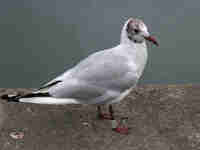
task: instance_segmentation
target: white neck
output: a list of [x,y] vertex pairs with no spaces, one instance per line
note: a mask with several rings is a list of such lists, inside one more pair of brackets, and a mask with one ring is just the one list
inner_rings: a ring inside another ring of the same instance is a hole
[[145,41],[141,43],[135,43],[135,42],[130,40],[127,35],[127,30],[126,32],[127,25],[129,21],[130,20],[126,21],[122,29],[121,34],[120,46],[125,47],[126,51],[130,57],[132,57],[135,59],[131,59],[133,62],[134,63],[137,65],[138,69],[137,71],[139,76],[141,76],[142,73],[146,64],[148,55],[147,50],[146,42]]

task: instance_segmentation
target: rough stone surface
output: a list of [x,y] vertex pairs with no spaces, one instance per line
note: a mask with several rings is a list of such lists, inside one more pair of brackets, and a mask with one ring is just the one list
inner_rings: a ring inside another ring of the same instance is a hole
[[[61,106],[51,105],[26,104],[22,103],[8,103],[0,99],[0,150],[7,150],[76,150],[200,150],[200,85],[147,85],[145,86],[141,86],[136,89],[120,103],[114,105],[116,116],[119,119],[124,116],[128,116],[127,124],[131,129],[129,135],[121,135],[116,133],[111,130],[111,121],[106,121],[98,120],[96,116],[96,107],[92,106],[70,105]],[[20,89],[0,89],[0,95],[7,93],[20,92],[27,92],[30,90]],[[9,135],[13,132],[19,132],[24,134],[23,139],[14,139]]]

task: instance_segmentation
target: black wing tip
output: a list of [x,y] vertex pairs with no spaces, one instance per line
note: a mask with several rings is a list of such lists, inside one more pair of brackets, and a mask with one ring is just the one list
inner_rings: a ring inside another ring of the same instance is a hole
[[8,102],[20,102],[19,99],[21,98],[25,98],[40,97],[50,97],[52,96],[48,93],[30,93],[25,95],[16,94],[18,95],[5,94],[1,96],[0,97],[2,99]]
[[46,85],[39,88],[38,90],[42,90],[43,89],[48,88],[57,84],[63,81],[60,80],[58,80],[56,81]]
[[48,93],[31,93],[27,94],[23,96],[19,97],[22,98],[26,98],[39,97],[50,97],[52,96]]
[[17,98],[21,95],[13,95],[5,94],[0,97],[0,98],[7,101],[8,102],[19,102],[19,98]]

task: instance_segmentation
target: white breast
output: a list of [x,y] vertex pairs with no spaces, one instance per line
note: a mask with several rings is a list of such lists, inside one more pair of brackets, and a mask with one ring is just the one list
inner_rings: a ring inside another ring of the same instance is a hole
[[143,44],[136,44],[135,47],[135,55],[133,60],[133,64],[134,62],[137,69],[137,73],[139,77],[141,76],[146,65],[148,57],[147,48],[145,43]]

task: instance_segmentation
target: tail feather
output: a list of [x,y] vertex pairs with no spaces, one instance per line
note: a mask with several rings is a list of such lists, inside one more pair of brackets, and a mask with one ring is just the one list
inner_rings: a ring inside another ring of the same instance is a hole
[[1,96],[1,99],[7,100],[9,102],[20,102],[20,99],[25,98],[41,97],[50,97],[52,96],[48,93],[27,93],[29,94],[21,95],[19,94],[15,95],[9,94],[5,94]]
[[19,97],[22,95],[16,94],[18,95],[5,94],[1,96],[1,99],[3,99],[9,102],[19,102]]
[[8,101],[9,102],[22,102],[27,103],[44,104],[79,104],[81,103],[76,100],[71,98],[65,98],[67,99],[61,98],[57,98],[53,97],[48,93],[28,93],[30,94],[22,95],[11,95],[5,94],[7,95],[2,95],[1,98]]

